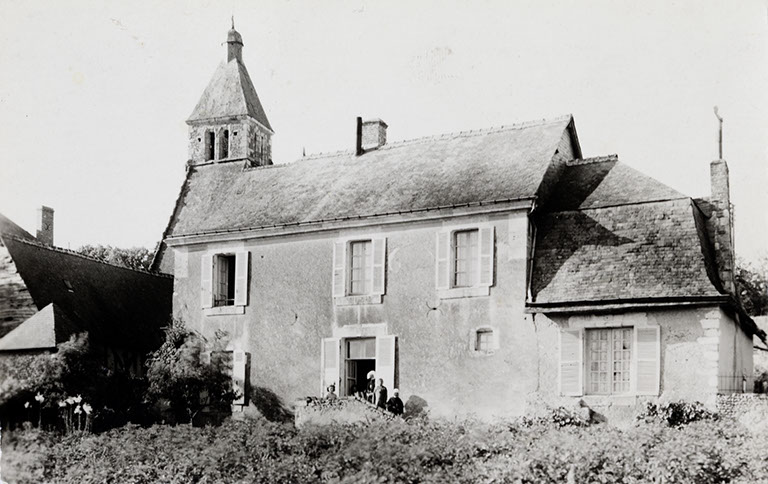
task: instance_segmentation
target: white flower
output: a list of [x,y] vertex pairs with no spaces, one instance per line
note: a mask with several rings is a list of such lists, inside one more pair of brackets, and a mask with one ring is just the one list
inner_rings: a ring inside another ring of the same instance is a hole
[[89,404],[85,403],[82,406],[84,412],[89,415],[92,411],[92,407]]
[[62,407],[66,407],[67,403],[64,401],[59,401],[58,404],[58,406],[64,408]]
[[37,393],[35,397],[34,396],[35,400],[39,403],[42,403],[45,399],[43,395],[41,393]]
[[24,408],[29,408],[30,406],[30,402],[28,401],[24,403]]
[[76,414],[80,414],[82,411],[80,404],[79,406],[78,404],[74,410],[75,415]]
[[82,399],[81,395],[77,395],[79,396],[73,398],[73,400],[74,402],[79,404],[82,400]]
[[70,405],[75,403],[75,401],[74,397],[68,397],[66,400],[66,404]]

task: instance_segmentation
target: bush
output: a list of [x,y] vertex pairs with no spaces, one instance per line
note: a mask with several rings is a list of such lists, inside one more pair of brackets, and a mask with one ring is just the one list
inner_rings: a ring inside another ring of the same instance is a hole
[[560,427],[550,422],[522,425],[512,422],[484,423],[472,421],[380,422],[362,425],[307,426],[299,430],[289,425],[260,420],[228,421],[219,427],[166,426],[160,425],[147,428],[128,426],[100,434],[76,434],[53,440],[38,432],[32,436],[17,435],[4,450],[4,462],[21,462],[14,454],[28,450],[37,451],[39,465],[16,482],[94,483],[99,482],[167,483],[210,482],[269,483],[277,482],[402,483],[481,482],[520,483],[563,483],[572,475],[575,482],[698,482],[764,482],[768,478],[767,443],[759,436],[754,437],[732,420],[704,420],[676,428],[654,421],[623,430],[602,425]]
[[714,420],[718,418],[717,414],[708,410],[704,405],[699,402],[693,402],[679,401],[660,404],[648,402],[645,409],[637,418],[640,420],[661,422],[673,427],[677,427],[701,420]]
[[148,384],[147,396],[149,401],[161,405],[167,402],[174,421],[191,423],[197,414],[206,407],[217,409],[226,409],[237,396],[233,388],[231,378],[226,372],[225,362],[217,358],[211,358],[209,362],[204,362],[205,340],[199,335],[186,329],[180,321],[174,321],[166,330],[166,339],[159,349],[152,353],[148,362],[147,380]]

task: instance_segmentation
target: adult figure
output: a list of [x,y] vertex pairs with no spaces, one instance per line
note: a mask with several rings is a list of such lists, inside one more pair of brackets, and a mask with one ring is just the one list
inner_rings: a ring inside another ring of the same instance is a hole
[[374,403],[378,408],[386,409],[387,397],[387,390],[383,382],[382,378],[377,379],[377,384],[374,390]]
[[365,397],[368,402],[374,403],[374,391],[376,386],[375,377],[375,373],[373,370],[368,372],[367,377],[367,384],[365,390]]
[[402,401],[399,397],[399,389],[395,388],[393,391],[393,395],[387,402],[387,410],[395,415],[402,415],[403,413],[404,405]]

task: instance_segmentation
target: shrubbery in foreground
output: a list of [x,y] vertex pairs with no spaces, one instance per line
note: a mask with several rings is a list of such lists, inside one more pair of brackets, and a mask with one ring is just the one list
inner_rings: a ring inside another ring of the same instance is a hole
[[[90,483],[213,482],[271,483],[306,482],[504,482],[545,483],[566,482],[570,469],[576,482],[656,482],[663,476],[665,483],[765,482],[768,478],[768,443],[765,438],[751,436],[735,422],[723,419],[697,422],[677,428],[646,421],[624,431],[606,426],[568,427],[539,423],[534,424],[461,422],[397,422],[352,426],[307,427],[299,430],[290,425],[272,423],[262,420],[238,422],[230,421],[219,427],[157,426],[146,428],[130,426],[95,435],[71,435],[61,438],[32,430],[4,440],[4,459],[20,455],[25,448],[38,453],[34,466],[27,466],[28,475],[14,477],[20,482]],[[7,480],[8,461],[3,462]]]

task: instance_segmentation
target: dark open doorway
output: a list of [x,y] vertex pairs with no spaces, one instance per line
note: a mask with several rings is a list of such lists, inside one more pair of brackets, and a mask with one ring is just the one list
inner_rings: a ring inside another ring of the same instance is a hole
[[350,396],[359,391],[365,391],[367,384],[367,374],[371,371],[375,371],[376,367],[376,342],[375,338],[356,338],[352,339],[346,339],[344,343],[344,354],[346,362],[345,367],[345,388],[341,390],[341,395],[346,396]]

